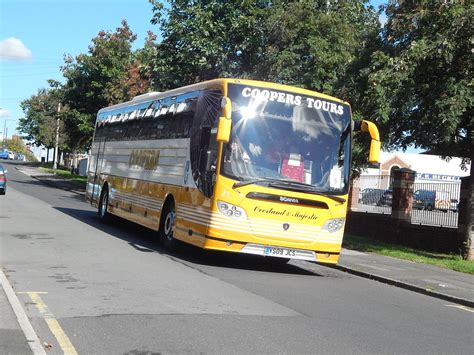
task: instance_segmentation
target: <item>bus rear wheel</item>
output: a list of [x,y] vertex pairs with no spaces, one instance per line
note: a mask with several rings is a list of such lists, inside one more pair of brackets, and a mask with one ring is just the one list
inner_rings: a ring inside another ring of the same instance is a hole
[[178,246],[178,241],[174,237],[175,217],[176,219],[175,207],[173,202],[168,202],[166,205],[162,213],[159,230],[159,236],[160,240],[166,249],[170,251],[175,251]]
[[101,221],[104,222],[108,221],[110,215],[108,211],[108,204],[109,200],[108,187],[106,186],[105,185],[102,191],[98,206],[98,214]]

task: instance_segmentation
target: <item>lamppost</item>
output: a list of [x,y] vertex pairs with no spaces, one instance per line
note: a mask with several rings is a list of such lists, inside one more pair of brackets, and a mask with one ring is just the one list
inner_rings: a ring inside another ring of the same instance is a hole
[[59,126],[60,116],[59,114],[61,110],[61,102],[60,104],[59,102],[57,111],[58,113],[56,123],[56,130],[55,143],[54,158],[53,169],[53,173],[56,174],[58,158],[58,154],[59,134]]
[[5,147],[6,143],[6,142],[8,134],[8,129],[7,124],[6,126],[7,121],[16,121],[12,119],[4,119],[4,123],[3,136],[3,144]]

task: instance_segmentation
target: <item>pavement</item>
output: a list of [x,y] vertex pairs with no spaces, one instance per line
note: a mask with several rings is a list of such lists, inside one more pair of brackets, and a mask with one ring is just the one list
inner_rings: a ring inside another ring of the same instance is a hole
[[0,354],[26,354],[31,353],[27,340],[21,328],[11,305],[10,304],[3,287],[0,291],[0,312],[1,316],[0,319]]
[[[474,276],[430,265],[403,260],[371,253],[364,253],[343,248],[339,264],[330,267],[362,277],[371,279],[391,285],[468,307],[474,312]],[[5,286],[2,282],[3,289],[0,293],[0,310],[2,315],[0,325],[0,353],[25,353],[25,344],[32,344],[30,339],[19,336],[20,323],[18,315],[5,295]],[[15,168],[45,184],[79,194],[84,194],[85,188],[72,183],[59,177],[41,171],[35,167],[23,165],[16,165]],[[302,262],[297,264],[304,268],[306,264],[310,270],[309,263]],[[5,338],[8,334],[8,341],[4,343]],[[16,316],[18,323],[14,322]],[[33,350],[34,354],[38,352]]]

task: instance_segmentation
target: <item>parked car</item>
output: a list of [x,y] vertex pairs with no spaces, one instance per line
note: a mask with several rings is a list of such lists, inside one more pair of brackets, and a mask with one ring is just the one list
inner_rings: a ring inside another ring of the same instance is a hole
[[431,211],[434,209],[436,196],[436,191],[428,190],[420,190],[422,189],[415,191],[413,197],[413,208],[423,210],[427,210]]
[[421,210],[426,210],[430,211],[437,210],[445,212],[452,211],[456,212],[458,208],[458,203],[457,199],[451,198],[451,194],[446,191],[422,190],[416,190],[413,196],[413,208]]
[[7,180],[6,176],[7,170],[2,166],[4,165],[0,165],[0,195],[5,195],[7,186]]
[[377,203],[378,206],[392,206],[393,194],[392,190],[385,190]]
[[5,148],[0,148],[0,159],[9,159],[9,150]]
[[14,160],[24,161],[25,159],[24,155],[20,153],[15,153]]
[[376,204],[379,202],[383,194],[384,190],[382,189],[371,188],[367,188],[362,190],[360,194],[359,203],[371,205]]
[[418,209],[422,209],[430,211],[435,210],[440,210],[444,212],[451,210],[457,209],[457,200],[453,201],[450,196],[449,192],[444,191],[424,190],[421,189],[416,191],[413,196],[413,208]]

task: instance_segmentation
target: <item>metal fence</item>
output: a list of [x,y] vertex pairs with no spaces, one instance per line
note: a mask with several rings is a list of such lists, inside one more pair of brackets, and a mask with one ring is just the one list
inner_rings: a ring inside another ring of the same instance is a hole
[[[460,190],[460,183],[456,182],[415,182],[413,189],[413,202],[411,214],[411,224],[417,224],[457,228],[458,224],[458,214]],[[392,193],[393,177],[387,175],[377,176],[366,175],[360,177],[356,182],[359,187],[359,192],[357,210],[359,212],[391,214],[392,206]]]
[[458,214],[461,183],[439,182],[441,183],[431,182],[427,183],[423,182],[415,182],[413,194],[413,207],[411,215],[411,223],[416,224],[439,226],[457,228],[458,224]]
[[379,213],[386,214],[391,214],[392,199],[391,201],[391,189],[393,181],[393,177],[386,175],[365,175],[359,177],[357,183],[359,187],[358,205],[357,210],[361,212]]

